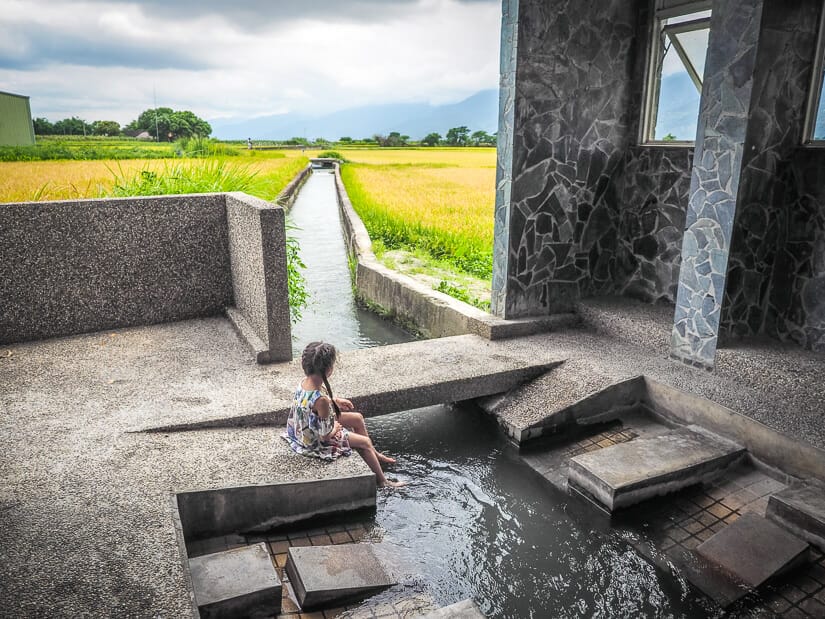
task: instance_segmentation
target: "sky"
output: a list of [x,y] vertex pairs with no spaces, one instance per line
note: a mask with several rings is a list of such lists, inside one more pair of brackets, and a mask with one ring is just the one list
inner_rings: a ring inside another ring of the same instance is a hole
[[0,15],[0,90],[31,96],[32,116],[56,120],[74,115],[90,120],[114,120],[124,124],[154,105],[191,110],[204,119],[250,117],[291,112],[316,114],[369,104],[406,102],[451,103],[498,84],[501,0],[238,0],[233,3],[221,0],[3,0]]

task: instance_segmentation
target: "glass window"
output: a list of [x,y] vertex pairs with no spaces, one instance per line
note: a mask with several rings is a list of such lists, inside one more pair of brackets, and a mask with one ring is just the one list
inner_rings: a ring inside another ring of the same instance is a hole
[[813,77],[809,95],[806,122],[805,141],[810,142],[825,142],[825,78],[825,26],[825,3],[823,3],[823,12],[820,23],[820,30],[816,56],[814,64]]
[[655,21],[648,77],[643,142],[693,142],[696,135],[703,77],[709,37],[710,10],[693,11],[664,17],[659,14]]

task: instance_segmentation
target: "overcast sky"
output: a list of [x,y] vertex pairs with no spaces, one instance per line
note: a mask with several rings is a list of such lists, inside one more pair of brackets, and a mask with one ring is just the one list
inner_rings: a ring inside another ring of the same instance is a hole
[[501,0],[238,0],[234,3],[222,0],[2,0],[0,14],[0,89],[30,96],[33,115],[55,120],[76,114],[88,120],[115,120],[124,124],[152,105],[154,89],[158,105],[191,110],[203,118],[258,116],[293,111],[317,113],[367,104],[397,102],[453,103],[483,89],[497,87]]

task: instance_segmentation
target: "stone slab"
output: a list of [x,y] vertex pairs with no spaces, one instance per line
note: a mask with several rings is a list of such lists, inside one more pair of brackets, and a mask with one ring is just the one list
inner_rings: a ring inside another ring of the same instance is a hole
[[202,618],[216,618],[266,616],[278,615],[281,608],[282,585],[264,543],[240,548],[189,559],[189,563],[196,603]]
[[809,545],[770,521],[753,513],[746,513],[730,525],[721,530],[696,548],[696,553],[708,561],[720,567],[746,586],[754,590],[771,579],[786,572],[809,560]]
[[745,451],[741,446],[716,436],[684,429],[677,429],[654,438],[636,440],[629,443],[624,443],[574,457],[569,461],[569,484],[589,494],[611,512],[656,496],[667,494],[700,482],[710,477],[742,457]]
[[291,547],[288,552],[286,570],[295,593],[302,610],[310,610],[328,605],[334,605],[367,597],[396,584],[383,567],[368,543],[331,546]]
[[767,516],[800,537],[817,546],[825,552],[825,483],[815,479],[809,479],[794,484],[778,493],[770,496],[767,511]]
[[472,599],[466,599],[459,602],[436,610],[423,616],[423,619],[484,619],[485,615],[480,610],[476,604]]

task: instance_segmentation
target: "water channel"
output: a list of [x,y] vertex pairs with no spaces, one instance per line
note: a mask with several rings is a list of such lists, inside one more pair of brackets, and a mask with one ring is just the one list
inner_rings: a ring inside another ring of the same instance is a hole
[[300,241],[301,257],[306,266],[304,273],[310,295],[310,305],[305,309],[301,320],[292,326],[293,342],[293,353],[297,358],[308,342],[319,340],[330,342],[340,350],[349,350],[410,341],[415,338],[387,320],[359,306],[354,299],[345,242],[341,226],[333,171],[315,168],[302,187],[290,211],[290,221],[298,228],[290,233]]
[[[625,536],[644,533],[608,527],[580,504],[538,478],[501,438],[494,422],[472,407],[443,405],[369,419],[371,434],[379,447],[399,459],[389,475],[409,482],[402,490],[379,492],[376,516],[363,523],[375,538],[389,546],[394,567],[403,578],[400,585],[366,602],[365,606],[420,593],[442,606],[473,597],[488,617],[709,617],[719,613],[704,597],[694,592],[679,576],[659,570],[635,549]],[[306,268],[305,275],[313,300],[300,323],[293,327],[294,349],[298,355],[306,343],[320,338],[346,350],[413,340],[410,335],[355,303],[336,198],[334,174],[316,169],[304,185],[291,211]]]

